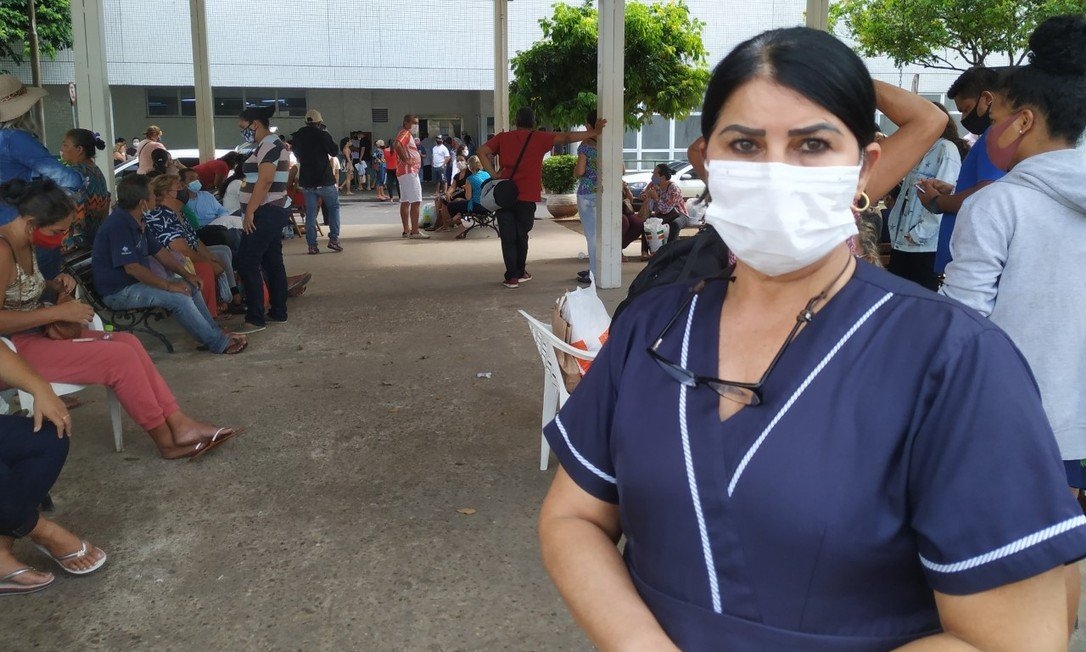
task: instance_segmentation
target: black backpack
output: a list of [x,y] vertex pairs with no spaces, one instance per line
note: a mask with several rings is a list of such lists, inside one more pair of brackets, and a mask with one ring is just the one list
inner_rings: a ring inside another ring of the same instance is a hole
[[720,275],[729,263],[729,249],[712,227],[704,226],[695,236],[674,241],[662,247],[650,260],[647,265],[631,283],[626,299],[616,308],[612,320],[616,320],[634,298],[652,288],[674,283],[689,281]]

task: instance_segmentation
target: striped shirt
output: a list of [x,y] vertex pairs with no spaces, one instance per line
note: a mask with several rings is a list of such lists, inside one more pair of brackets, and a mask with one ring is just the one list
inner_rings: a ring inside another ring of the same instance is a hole
[[266,163],[276,164],[276,170],[273,181],[265,198],[262,205],[269,204],[285,206],[287,198],[287,183],[291,166],[289,153],[276,135],[270,134],[261,141],[253,152],[244,163],[243,170],[245,177],[240,194],[240,200],[243,210],[246,210],[259,175],[259,165]]

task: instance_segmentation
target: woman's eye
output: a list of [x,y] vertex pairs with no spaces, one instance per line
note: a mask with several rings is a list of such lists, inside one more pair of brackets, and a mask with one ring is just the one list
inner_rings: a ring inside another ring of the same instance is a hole
[[829,143],[823,139],[811,138],[803,141],[800,148],[802,152],[811,153],[821,152],[830,149]]
[[730,142],[730,146],[735,152],[747,154],[755,152],[757,148],[756,144],[751,140],[747,139],[738,139]]

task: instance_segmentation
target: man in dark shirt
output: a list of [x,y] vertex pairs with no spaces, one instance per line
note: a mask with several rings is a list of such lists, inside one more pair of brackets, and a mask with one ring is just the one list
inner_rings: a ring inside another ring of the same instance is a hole
[[331,135],[327,133],[321,114],[315,109],[310,109],[306,115],[306,125],[293,134],[292,150],[299,162],[298,182],[305,198],[306,210],[306,237],[309,254],[318,254],[316,219],[319,201],[323,203],[329,227],[328,249],[338,252],[343,250],[339,242],[340,224],[340,207],[337,181],[333,176],[330,159],[338,154],[338,149]]
[[[156,239],[147,237],[144,226],[144,212],[155,206],[146,175],[133,174],[124,178],[117,186],[117,207],[101,225],[95,237],[92,254],[92,269],[95,288],[107,306],[115,310],[155,307],[167,309],[186,331],[210,351],[217,353],[239,353],[247,347],[246,337],[226,333],[219,328],[210,314],[199,290],[201,282],[198,276],[187,271],[168,250],[162,248]],[[177,277],[163,278],[150,267],[152,257]]]

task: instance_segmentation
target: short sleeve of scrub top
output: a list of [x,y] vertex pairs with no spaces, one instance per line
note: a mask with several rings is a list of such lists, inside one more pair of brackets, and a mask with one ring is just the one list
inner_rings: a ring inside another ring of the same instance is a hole
[[[613,326],[608,342],[545,434],[566,473],[587,493],[619,506],[627,567],[638,591],[670,637],[683,649],[727,649],[886,650],[941,630],[932,591],[969,595],[1028,578],[1086,556],[1086,518],[1066,487],[1062,461],[1027,364],[1003,332],[967,308],[861,262],[849,284],[822,309],[786,351],[765,385],[765,403],[719,422],[717,394],[704,387],[682,389],[644,352],[689,291],[673,285],[640,296]],[[661,353],[701,375],[716,375],[719,319],[726,283],[715,283],[696,297],[690,310],[663,339]]]

